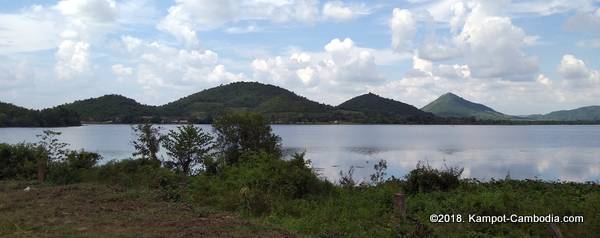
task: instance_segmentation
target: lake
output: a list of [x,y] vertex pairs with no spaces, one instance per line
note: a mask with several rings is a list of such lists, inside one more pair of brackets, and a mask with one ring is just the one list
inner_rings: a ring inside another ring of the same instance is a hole
[[[311,160],[313,167],[330,180],[337,180],[340,170],[347,171],[351,165],[355,167],[355,178],[359,180],[368,179],[368,175],[372,173],[374,163],[381,159],[386,160],[388,165],[388,176],[402,177],[420,161],[427,163],[433,167],[456,166],[464,167],[463,177],[476,178],[482,180],[509,177],[519,179],[534,179],[574,181],[600,181],[600,126],[574,125],[491,126],[409,125],[273,125],[274,132],[282,138],[282,142],[285,152],[306,151],[306,158]],[[104,162],[114,159],[130,158],[133,148],[130,142],[134,136],[129,125],[85,125],[80,127],[49,128],[63,133],[59,139],[70,144],[70,149],[83,149],[101,154]],[[44,128],[0,128],[0,143],[37,142],[36,134],[43,132]],[[177,125],[162,125],[163,130],[172,129]],[[212,131],[210,125],[199,125],[206,130]]]

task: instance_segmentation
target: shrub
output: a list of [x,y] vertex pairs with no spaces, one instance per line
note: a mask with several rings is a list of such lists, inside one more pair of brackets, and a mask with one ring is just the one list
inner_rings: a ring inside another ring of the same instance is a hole
[[320,180],[301,155],[297,155],[290,161],[283,160],[276,156],[262,152],[258,153],[249,153],[242,155],[242,162],[236,165],[227,167],[216,177],[203,175],[193,179],[191,190],[191,196],[197,201],[211,198],[205,197],[218,197],[211,203],[219,203],[220,206],[232,209],[238,208],[259,215],[268,213],[280,201],[294,199],[305,198],[315,195],[327,193],[334,187],[328,182]]
[[53,183],[60,184],[68,184],[81,182],[87,179],[92,179],[93,175],[92,169],[96,166],[97,162],[101,159],[100,155],[96,153],[87,152],[83,151],[70,151],[67,155],[65,161],[50,162],[49,167],[48,180]]
[[448,191],[458,187],[463,169],[459,168],[447,167],[442,170],[436,169],[422,162],[418,162],[416,168],[404,177],[406,178],[405,193],[414,194],[421,192],[444,191]]
[[154,161],[138,159],[126,159],[119,161],[111,161],[106,164],[99,167],[97,174],[97,180],[101,182],[128,187],[154,188],[170,190],[177,186],[179,179],[177,175],[168,169],[160,167],[159,161]]
[[21,143],[16,145],[0,144],[0,180],[13,179],[18,179],[31,180],[36,178],[38,168],[37,164],[40,157],[44,156],[44,151],[41,147],[30,144]]

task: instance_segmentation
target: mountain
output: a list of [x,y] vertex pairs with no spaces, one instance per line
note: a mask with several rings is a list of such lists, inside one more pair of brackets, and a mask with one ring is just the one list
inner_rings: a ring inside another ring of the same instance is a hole
[[150,117],[156,115],[156,107],[141,104],[134,100],[120,95],[116,95],[105,95],[100,97],[83,100],[79,100],[68,104],[64,104],[63,107],[75,111],[80,114],[83,121],[90,122],[103,122],[108,121],[122,123],[128,123],[140,121],[142,117]]
[[451,93],[446,93],[424,107],[421,110],[432,113],[438,116],[445,117],[474,117],[480,119],[504,120],[511,119],[511,117],[498,112],[493,109],[482,104],[472,102]]
[[422,111],[411,105],[390,99],[381,97],[372,93],[368,93],[353,98],[335,107],[340,110],[357,112],[361,113],[365,116],[366,122],[377,123],[403,123],[407,122],[430,121],[434,118],[433,114]]
[[536,119],[541,120],[545,120],[568,121],[600,121],[600,106],[586,106],[588,107],[583,107],[571,110],[564,110],[552,112],[541,116],[538,115]]
[[261,113],[277,118],[291,116],[293,117],[310,115],[314,116],[318,114],[328,113],[332,111],[333,107],[315,102],[303,97],[299,96],[292,92],[276,86],[252,82],[237,82],[208,89],[207,89],[180,99],[162,106],[160,108],[167,116],[183,116],[199,118],[207,118],[225,112],[232,112],[249,111]]
[[415,107],[411,105],[390,99],[381,97],[372,93],[368,93],[353,98],[337,106],[338,109],[361,112],[371,114],[382,114],[398,116],[404,117],[415,116],[430,116],[431,114],[422,111]]
[[0,127],[49,127],[72,126],[76,126],[81,125],[79,115],[73,111],[60,106],[42,110],[32,110],[17,106],[12,104],[0,102]]

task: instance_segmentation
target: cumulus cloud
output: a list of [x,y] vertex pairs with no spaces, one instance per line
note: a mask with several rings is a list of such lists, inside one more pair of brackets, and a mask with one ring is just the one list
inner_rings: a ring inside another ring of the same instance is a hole
[[113,71],[116,71],[134,74],[133,76],[138,84],[149,94],[165,89],[174,89],[180,92],[193,92],[193,90],[203,89],[225,83],[242,80],[246,77],[242,74],[235,74],[228,71],[224,65],[219,63],[219,57],[216,52],[209,50],[198,50],[182,49],[167,45],[162,43],[146,41],[132,36],[122,36],[121,40],[124,48],[128,49],[127,57],[136,66],[130,69],[117,65],[113,65]]
[[317,100],[337,103],[363,92],[371,85],[379,85],[386,81],[377,69],[374,50],[357,46],[350,38],[342,39],[335,38],[324,46],[324,52],[294,52],[289,55],[255,59],[251,64],[254,80],[280,85],[291,88],[300,89],[300,93]]
[[466,20],[461,32],[457,35],[456,39],[461,48],[472,73],[473,77],[486,78],[492,78],[496,77],[508,80],[533,80],[535,74],[538,70],[538,63],[536,58],[525,54],[521,49],[527,41],[527,35],[522,29],[514,25],[509,17],[505,17],[493,15],[493,7],[480,3],[475,5]]
[[55,70],[59,79],[69,79],[74,77],[86,71],[89,67],[89,44],[83,41],[79,41],[65,40],[59,46],[57,51],[55,55],[56,61]]
[[562,77],[566,79],[570,79],[575,80],[579,79],[588,80],[598,82],[600,81],[600,74],[597,70],[593,70],[588,68],[583,60],[577,59],[574,55],[566,54],[568,55],[563,55],[562,59],[560,63],[557,68],[557,73]]
[[364,4],[347,4],[340,1],[329,1],[324,4],[322,12],[324,19],[331,19],[337,21],[347,21],[358,17],[362,15],[366,15],[370,14],[370,9]]
[[392,16],[388,23],[392,33],[392,48],[398,52],[405,51],[412,46],[412,40],[416,33],[416,21],[411,12],[406,9],[394,8]]

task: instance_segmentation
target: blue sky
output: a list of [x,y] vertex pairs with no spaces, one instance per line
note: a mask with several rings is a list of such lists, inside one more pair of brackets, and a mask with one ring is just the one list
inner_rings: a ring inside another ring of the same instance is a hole
[[445,92],[452,92],[510,114],[531,114],[600,104],[600,0],[492,1],[469,0],[345,1],[291,0],[260,0],[242,1],[186,0],[164,1],[138,0],[102,0],[14,1],[2,0],[0,6],[0,100],[32,108],[44,108],[81,99],[116,93],[130,97],[147,104],[160,105],[204,89],[235,81],[257,81],[281,86],[316,101],[336,105],[354,96],[371,92],[421,107]]

